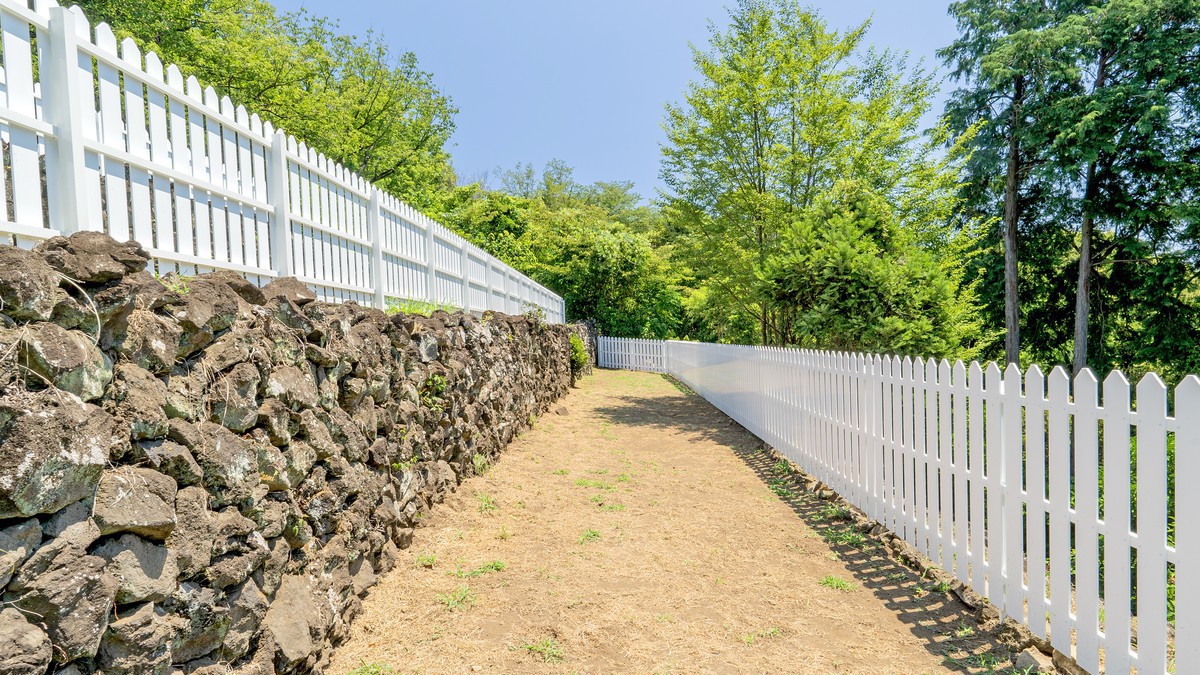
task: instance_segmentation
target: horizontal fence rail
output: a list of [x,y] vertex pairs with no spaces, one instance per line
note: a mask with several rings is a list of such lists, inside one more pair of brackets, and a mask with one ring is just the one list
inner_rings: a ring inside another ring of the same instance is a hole
[[1072,378],[1059,366],[1046,375],[1035,365],[1023,374],[1015,365],[1003,371],[996,365],[779,348],[601,338],[598,345],[601,366],[670,373],[819,480],[828,485],[1014,619],[1092,672],[1149,674],[1200,673],[1200,490],[1188,490],[1187,480],[1200,478],[1200,378],[1189,376],[1171,393],[1156,374],[1147,374],[1134,388],[1119,371],[1100,382],[1087,370]]
[[156,272],[188,275],[219,269],[236,271],[260,285],[277,276],[296,275],[326,301],[351,300],[384,308],[390,300],[412,300],[482,312],[490,309],[515,314],[536,306],[554,323],[565,320],[562,298],[267,122],[150,53],[142,54],[132,39],[118,42],[107,24],[92,27],[79,7],[61,8],[52,0],[0,0],[0,49],[3,65],[0,87],[0,133],[6,170],[0,173],[0,241],[28,248],[47,238],[83,230],[103,231],[120,241],[135,240],[152,254]]

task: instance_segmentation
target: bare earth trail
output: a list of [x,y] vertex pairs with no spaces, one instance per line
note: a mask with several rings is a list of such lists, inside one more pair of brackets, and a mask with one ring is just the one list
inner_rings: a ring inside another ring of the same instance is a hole
[[[865,544],[830,537],[830,507],[771,492],[772,463],[755,438],[697,396],[683,393],[660,375],[599,370],[561,401],[567,415],[549,413],[508,449],[486,476],[471,478],[429,517],[395,568],[371,591],[348,639],[335,653],[329,672],[342,675],[366,663],[390,665],[397,673],[540,672],[896,673],[997,672],[1009,664],[975,633],[969,612]],[[849,591],[822,586],[826,576],[849,583]],[[448,608],[457,590],[464,607]]]

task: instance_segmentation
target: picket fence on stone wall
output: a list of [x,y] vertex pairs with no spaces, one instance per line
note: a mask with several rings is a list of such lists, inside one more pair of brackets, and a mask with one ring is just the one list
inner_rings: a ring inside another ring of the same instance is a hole
[[1072,379],[1058,366],[1046,375],[1035,365],[1024,374],[1014,365],[1003,371],[996,365],[779,348],[599,338],[599,365],[671,374],[990,601],[1006,616],[1020,621],[1091,673],[1129,674],[1200,673],[1200,491],[1188,481],[1200,478],[1200,379],[1191,375],[1175,388],[1173,399],[1157,374],[1148,374],[1133,388],[1119,371],[1098,382],[1089,370]]
[[233,270],[260,284],[277,276],[295,275],[328,301],[350,300],[383,308],[390,299],[406,299],[480,311],[522,312],[531,307],[541,308],[549,321],[564,321],[563,299],[370,183],[288,135],[149,53],[143,55],[132,40],[117,41],[107,24],[92,27],[78,7],[61,8],[52,0],[0,0],[2,76],[0,83],[0,127],[6,171],[0,173],[0,242],[29,247],[54,235],[98,229],[121,241],[134,239],[153,255],[157,272],[191,274],[218,269]]

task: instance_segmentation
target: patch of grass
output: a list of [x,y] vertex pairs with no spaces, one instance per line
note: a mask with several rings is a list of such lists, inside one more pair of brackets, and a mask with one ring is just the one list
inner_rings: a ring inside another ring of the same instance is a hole
[[474,454],[472,457],[473,466],[477,475],[484,475],[490,467],[490,464],[485,456],[481,454]]
[[627,473],[623,473],[618,475],[616,479],[618,483],[627,483],[631,481],[631,476]]
[[821,521],[847,521],[851,519],[851,512],[845,506],[831,505],[826,505],[817,513],[817,519]]
[[552,638],[547,637],[537,641],[520,645],[520,648],[525,650],[531,654],[540,657],[546,663],[555,663],[560,662],[564,659],[564,654],[563,650],[557,641]]
[[752,645],[756,639],[761,639],[778,636],[781,630],[777,627],[772,627],[765,630],[747,633],[740,636],[741,640],[748,645]]
[[437,555],[430,553],[427,553],[416,556],[415,562],[417,566],[432,569],[435,565],[437,561]]
[[947,594],[951,592],[951,587],[949,583],[945,581],[943,581],[929,588],[930,591],[941,594]]
[[594,475],[606,475],[609,471],[606,469],[594,469],[592,470],[587,470],[586,473]]
[[476,496],[478,503],[478,507],[480,512],[485,514],[493,512],[499,509],[495,502],[491,496],[483,493],[478,493]]
[[596,480],[583,478],[575,480],[575,485],[577,486],[603,490],[607,491],[611,491],[615,489],[611,484]]
[[974,628],[962,620],[954,631],[953,635],[957,638],[964,638],[972,636],[975,632]]
[[386,301],[386,307],[385,311],[389,316],[401,313],[405,314],[429,316],[435,311],[440,310],[452,313],[461,309],[453,305],[438,303],[432,303],[402,298],[388,297]]
[[839,577],[832,575],[827,575],[818,583],[822,586],[834,590],[846,592],[855,590],[853,585],[849,582]]
[[393,667],[387,664],[375,663],[369,663],[362,661],[360,666],[348,672],[347,675],[386,675],[395,672]]
[[617,512],[624,511],[626,507],[624,504],[601,504],[600,507],[601,510],[607,512]]
[[568,475],[569,473],[570,472],[566,469],[559,469],[554,471],[553,470],[552,474],[557,475]]
[[837,546],[848,546],[858,548],[862,546],[866,541],[864,535],[851,528],[838,528],[830,527],[822,532],[822,537],[829,544]]
[[923,597],[929,593],[924,587],[920,586],[916,586],[913,590],[914,597],[919,598]]
[[779,460],[772,466],[772,474],[783,476],[791,473],[790,463],[784,460]]
[[589,500],[590,501],[597,504],[603,504],[605,497],[601,494],[597,494],[590,497]]
[[774,479],[768,482],[769,489],[776,495],[785,499],[790,499],[796,496],[788,482],[782,479]]
[[496,533],[496,538],[500,540],[507,540],[511,537],[511,533],[509,531],[506,526],[501,526],[500,530]]
[[466,585],[460,585],[448,594],[440,594],[436,596],[437,601],[446,606],[448,610],[457,610],[470,608],[474,604],[476,597],[473,591]]
[[581,535],[578,541],[580,545],[590,542],[598,540],[601,538],[600,532],[594,529],[586,529]]
[[1002,660],[989,650],[975,654],[969,654],[960,658],[953,657],[948,653],[943,653],[943,659],[944,663],[975,672],[1000,675],[1001,674],[1008,675],[1013,674],[1028,675],[1028,671],[1023,672],[1014,668],[1010,669],[1001,668]]
[[501,560],[494,560],[470,570],[465,570],[461,567],[454,571],[448,574],[460,578],[472,578],[493,572],[499,572],[505,570],[508,566]]
[[666,613],[656,615],[656,621],[660,623],[673,623],[675,620],[672,614]]

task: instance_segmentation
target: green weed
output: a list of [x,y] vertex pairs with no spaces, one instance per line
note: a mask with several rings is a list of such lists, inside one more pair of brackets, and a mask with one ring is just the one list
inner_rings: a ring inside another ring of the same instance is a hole
[[467,585],[460,585],[448,594],[440,594],[436,596],[437,601],[446,606],[447,610],[457,610],[470,608],[474,604],[476,597],[473,591]]
[[579,544],[584,544],[594,541],[601,539],[601,535],[599,531],[592,529],[586,529],[581,535],[578,541]]
[[827,575],[818,583],[822,586],[834,590],[848,592],[854,590],[854,586],[849,582],[836,576],[831,575]]
[[479,512],[486,514],[497,511],[498,507],[492,497],[484,493],[480,493],[476,495],[478,503]]
[[544,638],[535,642],[521,644],[520,648],[525,650],[530,653],[540,657],[546,663],[554,663],[562,661],[564,657],[564,653],[558,642],[552,638]]

